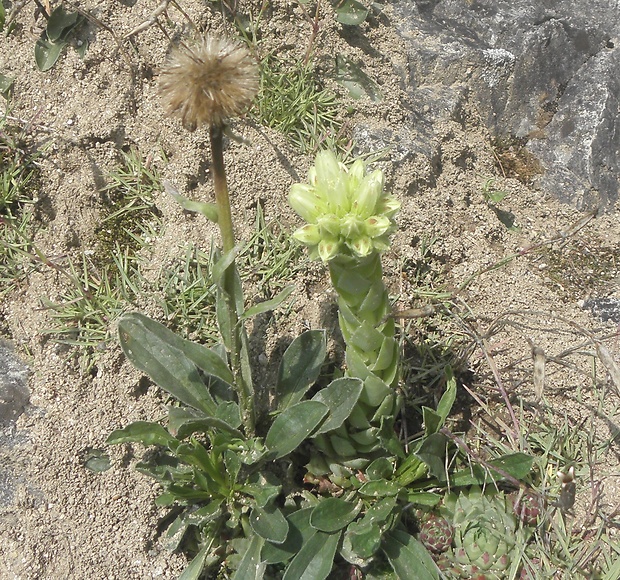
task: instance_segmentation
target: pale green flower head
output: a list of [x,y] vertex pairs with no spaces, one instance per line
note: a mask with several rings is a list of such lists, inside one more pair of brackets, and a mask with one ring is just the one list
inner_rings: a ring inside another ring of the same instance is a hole
[[330,151],[323,151],[317,154],[315,165],[308,171],[308,183],[297,183],[292,186],[288,197],[291,207],[308,223],[292,235],[309,248],[312,259],[319,257],[326,262],[339,255],[365,257],[374,252],[381,252],[389,248],[389,236],[395,229],[394,217],[401,205],[396,198],[384,192],[384,177],[381,169],[367,174],[365,163],[357,159],[350,167],[338,161],[334,153]]

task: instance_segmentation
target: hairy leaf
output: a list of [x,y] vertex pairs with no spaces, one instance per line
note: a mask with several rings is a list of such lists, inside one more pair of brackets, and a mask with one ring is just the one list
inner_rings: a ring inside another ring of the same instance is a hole
[[288,454],[298,447],[303,441],[309,437],[328,414],[329,410],[327,406],[317,401],[303,401],[288,408],[277,417],[268,432],[265,441],[266,446],[274,453],[276,459]]
[[305,393],[314,383],[318,377],[326,355],[326,335],[324,330],[311,330],[303,333],[294,339],[283,355],[276,385],[276,393],[278,400],[278,409],[283,410],[301,401]]

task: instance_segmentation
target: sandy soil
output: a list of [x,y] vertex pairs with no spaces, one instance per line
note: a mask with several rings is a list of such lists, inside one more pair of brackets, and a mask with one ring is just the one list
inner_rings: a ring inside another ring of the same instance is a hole
[[[488,134],[478,121],[474,104],[464,103],[461,122],[446,120],[438,130],[440,159],[432,162],[418,154],[395,164],[392,151],[380,162],[392,192],[401,199],[400,228],[386,262],[386,276],[401,309],[424,305],[416,282],[423,240],[436,239],[430,250],[431,271],[449,288],[456,289],[473,274],[507,257],[547,241],[542,250],[527,252],[475,278],[459,295],[447,320],[451,331],[489,333],[487,344],[505,389],[526,407],[534,402],[532,344],[543,349],[547,357],[544,412],[560,421],[566,413],[577,429],[592,416],[598,442],[617,436],[618,396],[588,336],[609,337],[604,343],[618,362],[620,351],[617,326],[596,319],[580,305],[590,295],[618,295],[620,284],[617,259],[614,272],[598,276],[599,251],[617,255],[620,245],[618,213],[601,214],[573,233],[570,228],[585,216],[516,179],[502,175]],[[142,387],[140,374],[125,362],[117,344],[109,344],[90,375],[83,376],[71,351],[40,333],[51,324],[41,298],[57,299],[65,283],[52,269],[40,268],[1,305],[2,328],[32,372],[30,406],[5,435],[0,455],[0,473],[15,491],[0,509],[0,578],[27,580],[82,578],[130,579],[175,578],[187,563],[183,555],[169,553],[156,535],[157,520],[164,514],[152,504],[157,491],[149,480],[131,469],[144,450],[126,447],[107,448],[113,466],[101,474],[85,469],[84,458],[91,449],[103,449],[107,434],[133,420],[153,420],[163,415],[165,399],[155,386]],[[163,113],[156,91],[157,68],[164,62],[171,43],[159,27],[151,26],[118,46],[112,33],[93,22],[85,27],[90,45],[83,61],[72,48],[47,73],[37,71],[32,51],[44,21],[35,13],[35,3],[27,3],[16,16],[16,29],[0,46],[0,72],[15,79],[11,115],[29,124],[35,140],[43,146],[39,203],[47,209],[35,241],[45,254],[65,263],[92,248],[101,209],[99,190],[106,172],[118,163],[120,149],[135,146],[184,191],[197,180],[192,196],[208,200],[212,192],[205,166],[207,135],[200,130],[190,135]],[[299,222],[285,202],[290,183],[303,179],[312,158],[296,152],[280,134],[239,121],[234,127],[246,143],[228,143],[226,154],[235,215],[241,238],[250,235],[257,201],[263,204],[267,221],[277,218],[292,228]],[[350,101],[335,84],[344,105],[356,108],[348,122],[397,130],[408,114],[393,104],[407,101],[403,88],[404,50],[390,23],[391,11],[386,5],[384,14],[359,28],[354,43],[327,12],[321,21],[316,43],[317,59],[327,71],[336,52],[365,60],[368,74],[378,82],[385,97],[381,103]],[[215,232],[202,220],[184,213],[164,192],[156,201],[166,227],[148,255],[153,271],[182,253],[181,245],[191,241],[207,249]],[[296,289],[294,315],[270,328],[265,353],[280,335],[294,336],[306,323],[316,328],[321,322],[321,303],[331,301],[323,267],[313,263]],[[275,49],[290,59],[303,58],[311,28],[298,3],[284,1],[264,18],[262,50]],[[587,465],[578,466],[577,512],[591,500],[592,480],[602,481],[601,509],[611,513],[619,493],[618,445],[613,442],[591,480]],[[148,2],[87,2],[79,4],[120,38],[148,19],[157,4]],[[470,350],[471,388],[499,401],[491,368],[479,348]],[[483,197],[482,186],[492,176],[495,188],[509,192],[499,207],[514,214],[519,231],[509,231]],[[198,27],[228,28],[213,5],[190,0],[182,6]],[[173,39],[192,33],[184,16],[171,7],[162,24]],[[588,277],[564,276],[576,262],[592,270]],[[499,403],[498,418],[508,421]],[[153,304],[143,308],[157,317]]]

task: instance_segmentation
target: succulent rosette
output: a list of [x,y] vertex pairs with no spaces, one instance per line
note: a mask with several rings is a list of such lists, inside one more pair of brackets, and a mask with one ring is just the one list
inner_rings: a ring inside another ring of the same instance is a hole
[[447,551],[451,548],[454,536],[454,529],[448,520],[435,514],[431,514],[420,526],[419,539],[426,548],[433,554],[440,554]]
[[500,580],[510,577],[513,570],[519,570],[520,547],[526,544],[526,536],[520,527],[514,514],[512,500],[506,495],[493,489],[483,492],[477,487],[472,487],[469,491],[458,494],[451,493],[447,495],[440,511],[445,518],[451,519],[454,529],[454,548],[445,554],[446,558],[442,559],[442,567],[451,577],[474,578],[481,580]]
[[311,259],[319,257],[326,263],[337,256],[350,255],[362,258],[374,252],[381,252],[389,248],[389,235],[395,230],[394,217],[401,205],[393,196],[384,192],[384,177],[381,169],[367,174],[365,163],[358,159],[349,167],[338,161],[334,153],[330,151],[322,151],[317,155],[315,165],[308,171],[308,183],[297,183],[292,186],[289,195],[289,204],[307,223],[292,235],[310,248]]

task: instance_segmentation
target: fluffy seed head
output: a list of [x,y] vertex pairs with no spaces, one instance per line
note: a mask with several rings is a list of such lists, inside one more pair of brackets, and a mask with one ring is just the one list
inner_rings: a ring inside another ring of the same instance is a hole
[[180,115],[184,128],[192,131],[202,124],[222,126],[228,118],[241,115],[249,107],[259,88],[259,76],[257,64],[245,47],[235,42],[207,35],[197,46],[191,49],[180,47],[175,50],[160,75],[159,91],[168,113]]

